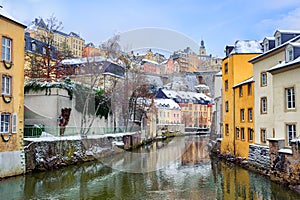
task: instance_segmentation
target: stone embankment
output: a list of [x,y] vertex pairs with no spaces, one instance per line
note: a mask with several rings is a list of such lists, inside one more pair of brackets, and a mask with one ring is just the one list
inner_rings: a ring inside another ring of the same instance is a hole
[[300,139],[292,140],[290,149],[285,147],[286,144],[284,139],[269,139],[269,146],[265,146],[261,145],[251,144],[249,148],[248,159],[239,157],[236,157],[231,154],[225,154],[220,152],[222,140],[217,140],[216,144],[212,150],[212,153],[218,155],[218,157],[227,161],[235,163],[245,168],[259,173],[270,177],[270,180],[274,181],[281,184],[288,186],[295,191],[300,192]]
[[118,153],[122,151],[118,146],[127,149],[141,145],[142,141],[141,138],[141,134],[138,132],[136,133],[108,134],[107,135],[89,136],[83,138],[79,136],[52,137],[30,138],[24,139],[25,145],[26,172],[35,171],[42,171],[60,168],[61,167],[71,165],[82,162],[90,161],[103,158],[101,157],[111,156]]

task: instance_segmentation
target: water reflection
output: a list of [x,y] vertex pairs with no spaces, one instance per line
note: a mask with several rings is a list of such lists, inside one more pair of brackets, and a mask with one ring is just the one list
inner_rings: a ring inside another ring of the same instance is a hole
[[[121,154],[109,160],[105,163],[97,162],[85,163],[81,165],[67,167],[63,169],[40,173],[35,173],[3,180],[0,183],[0,197],[4,199],[221,199],[299,199],[300,195],[296,193],[269,181],[269,179],[254,173],[247,171],[232,164],[221,162],[216,159],[209,159],[209,155],[207,149],[208,138],[194,137],[183,137],[180,139],[172,139],[158,142],[153,145],[149,145],[134,152],[136,154]],[[127,170],[133,165],[133,169],[143,169],[148,172],[142,173],[132,173],[129,171],[122,171],[118,170],[123,164]],[[137,154],[143,155],[139,160]],[[116,166],[111,168],[109,165]],[[181,152],[177,151],[181,148]]]

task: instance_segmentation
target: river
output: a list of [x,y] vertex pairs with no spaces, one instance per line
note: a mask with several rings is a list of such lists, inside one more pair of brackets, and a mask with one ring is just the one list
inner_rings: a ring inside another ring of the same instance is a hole
[[208,150],[208,144],[209,138],[197,136],[190,136],[188,137],[178,137],[156,142],[138,149],[132,152],[124,151],[117,155],[106,159],[98,158],[96,162],[83,163],[52,171],[31,173],[23,176],[19,176],[1,180],[0,183],[0,199],[77,199],[158,199],[162,200],[167,199],[217,199],[221,200],[246,199],[258,199],[291,200],[300,199],[299,194],[287,188],[270,181],[267,177],[248,171],[233,164],[220,161],[216,158],[210,158]]

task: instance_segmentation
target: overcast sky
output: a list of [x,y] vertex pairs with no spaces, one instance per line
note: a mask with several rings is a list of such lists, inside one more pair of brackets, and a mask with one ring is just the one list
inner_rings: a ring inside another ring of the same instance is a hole
[[48,18],[53,14],[62,22],[64,27],[63,31],[68,33],[72,31],[80,34],[81,37],[85,39],[86,43],[91,42],[97,45],[116,33],[123,33],[135,29],[150,27],[172,30],[188,37],[199,44],[203,37],[208,53],[220,57],[224,57],[224,46],[232,44],[237,40],[251,39],[252,40],[261,40],[266,36],[273,36],[276,29],[296,29],[300,30],[300,0],[253,0],[249,1],[241,0],[159,0],[91,0],[0,0],[5,10],[18,20],[28,25],[30,22],[39,17]]

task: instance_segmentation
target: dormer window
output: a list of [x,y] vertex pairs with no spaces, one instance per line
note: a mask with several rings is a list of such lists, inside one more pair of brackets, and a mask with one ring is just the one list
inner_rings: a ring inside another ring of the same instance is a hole
[[293,59],[293,47],[292,46],[288,46],[286,49],[286,62],[292,61]]
[[279,34],[276,38],[276,46],[280,46],[281,44],[281,36]]
[[35,52],[36,50],[36,45],[33,41],[32,46],[32,51]]
[[268,40],[266,43],[265,41],[264,48],[264,52],[268,51],[269,49],[269,45]]

